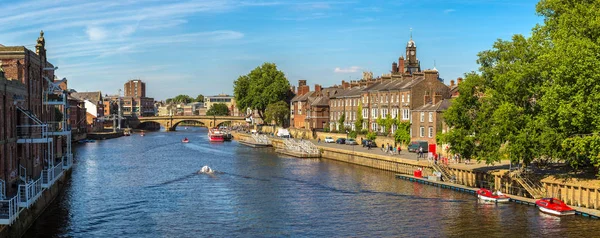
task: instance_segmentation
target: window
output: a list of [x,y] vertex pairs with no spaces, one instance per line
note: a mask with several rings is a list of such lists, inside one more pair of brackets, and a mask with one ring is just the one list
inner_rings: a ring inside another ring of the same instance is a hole
[[407,102],[410,102],[410,94],[408,94],[407,97]]
[[302,107],[302,102],[298,102],[298,114],[301,115],[302,113],[301,109]]
[[400,102],[399,99],[400,96],[398,95],[396,95],[396,102]]
[[433,112],[429,112],[429,122],[433,122]]
[[403,94],[402,96],[402,103],[406,102],[405,101],[405,98]]
[[429,138],[433,138],[433,127],[429,127],[429,136],[428,134]]
[[363,105],[365,102],[365,97],[363,95],[362,100]]
[[425,129],[422,125],[420,128],[420,137],[424,137],[425,131]]
[[384,102],[388,103],[388,95],[385,96],[386,101]]
[[363,113],[362,111],[363,115],[363,118],[368,118],[368,116],[369,110],[365,108],[363,108]]
[[426,113],[422,112],[420,114],[420,122],[424,122],[425,118],[424,120],[425,116],[425,114]]
[[384,98],[382,94],[380,97],[380,102],[383,102],[381,103],[385,102],[383,100]]

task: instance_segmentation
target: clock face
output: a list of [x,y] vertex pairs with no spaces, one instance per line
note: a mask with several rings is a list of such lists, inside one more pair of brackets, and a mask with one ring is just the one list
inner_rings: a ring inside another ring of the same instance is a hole
[[414,56],[415,54],[415,52],[414,51],[409,52],[412,53],[410,54]]

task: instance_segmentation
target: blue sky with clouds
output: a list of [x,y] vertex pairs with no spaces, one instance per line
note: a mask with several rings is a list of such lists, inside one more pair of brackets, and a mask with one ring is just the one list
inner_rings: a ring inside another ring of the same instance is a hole
[[362,71],[372,71],[374,75],[389,73],[392,64],[404,51],[412,28],[418,56],[423,68],[433,68],[434,64],[446,82],[478,68],[475,62],[477,52],[490,48],[496,39],[510,39],[512,34],[528,34],[533,26],[543,20],[534,14],[536,1],[524,0],[440,0],[349,1],[219,0],[177,1],[161,0],[80,1],[64,0],[14,1],[0,0],[0,7],[4,16],[0,19],[0,45],[24,45],[33,50],[40,30],[44,30],[48,57],[59,69],[56,74],[69,80],[69,87],[82,91],[100,91],[114,95],[128,79],[139,78],[147,83],[147,94],[158,99],[163,99],[181,94],[204,94],[233,93],[232,82],[264,62],[275,62],[294,86],[299,79],[306,79],[311,86],[317,83],[327,86],[337,84],[342,80],[362,78]]

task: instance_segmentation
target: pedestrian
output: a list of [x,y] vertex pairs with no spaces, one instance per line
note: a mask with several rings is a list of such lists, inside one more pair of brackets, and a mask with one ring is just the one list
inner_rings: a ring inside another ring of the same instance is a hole
[[419,146],[418,157],[421,158],[422,156],[423,150],[422,152],[422,148],[423,147]]
[[322,142],[321,141],[321,138],[318,138],[318,143]]
[[397,150],[397,151],[399,155],[401,151],[401,147],[399,144]]

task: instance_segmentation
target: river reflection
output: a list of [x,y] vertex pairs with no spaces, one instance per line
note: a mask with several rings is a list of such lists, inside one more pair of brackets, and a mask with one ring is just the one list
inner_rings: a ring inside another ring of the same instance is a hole
[[[283,236],[334,237],[470,237],[474,236],[507,237],[555,237],[600,235],[600,227],[597,221],[577,216],[558,218],[542,214],[535,207],[513,204],[482,204],[472,195],[396,179],[392,173],[329,160],[306,160],[279,156],[270,149],[250,149],[235,142],[209,143],[204,128],[191,128],[182,131],[148,133],[143,138],[136,135],[77,146],[76,155],[78,160],[66,189],[27,233],[25,237],[202,237],[206,236],[227,237],[279,237]],[[196,173],[204,164],[219,172],[212,175]],[[191,141],[186,144],[180,142],[185,136]]]

